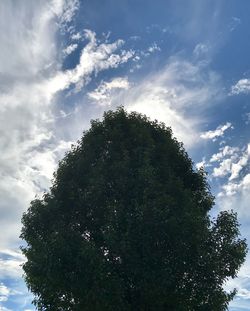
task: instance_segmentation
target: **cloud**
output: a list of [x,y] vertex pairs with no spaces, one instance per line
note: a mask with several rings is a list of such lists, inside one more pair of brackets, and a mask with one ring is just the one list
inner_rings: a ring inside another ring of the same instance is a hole
[[[95,33],[86,29],[83,34],[86,43],[81,52],[78,64],[72,69],[63,71],[58,51],[57,35],[62,23],[64,28],[76,12],[78,1],[64,1],[60,0],[48,1],[28,1],[15,4],[9,2],[4,5],[0,2],[0,7],[3,17],[0,21],[3,30],[0,34],[1,47],[0,54],[0,65],[1,69],[0,80],[0,145],[1,149],[0,160],[0,194],[1,198],[0,207],[1,217],[0,222],[2,231],[6,234],[0,236],[0,249],[9,247],[11,243],[17,244],[21,224],[20,220],[22,214],[36,194],[40,194],[49,188],[53,172],[56,168],[58,161],[69,148],[71,144],[66,129],[61,130],[55,126],[59,123],[58,115],[63,118],[61,105],[55,101],[58,92],[66,90],[71,86],[79,90],[90,81],[92,76],[110,68],[116,68],[131,59],[134,51],[121,49],[124,44],[124,40],[117,40],[111,43],[98,40]],[[14,261],[2,262],[4,270],[16,262]],[[64,114],[70,116],[74,109]],[[9,24],[9,30],[5,26]]]
[[210,158],[210,162],[217,162],[224,158],[228,156],[234,156],[239,150],[239,148],[237,147],[223,146],[225,147],[220,148],[220,152],[217,153],[212,155],[211,160]]
[[248,163],[249,158],[249,154],[246,154],[242,156],[237,163],[233,163],[232,166],[231,171],[231,175],[229,179],[230,181],[239,177],[239,174],[242,170]]
[[241,19],[237,17],[232,17],[232,20],[230,24],[229,25],[230,31],[234,31],[241,23]]
[[[212,176],[217,177],[223,177],[229,174],[230,174],[229,179],[227,180],[231,181],[238,178],[243,168],[247,166],[250,156],[250,144],[248,144],[243,150],[243,151],[236,147],[231,147],[227,146],[223,147],[219,153],[215,154],[211,157],[210,162],[218,162],[219,160],[220,164],[219,167],[215,167],[213,171]],[[230,194],[232,189],[232,184],[224,189],[231,189]]]
[[77,49],[78,45],[76,44],[72,44],[68,46],[63,50],[63,52],[64,54],[69,55]]
[[233,129],[232,123],[228,122],[224,125],[222,125],[218,126],[215,130],[211,130],[203,133],[199,136],[203,139],[210,139],[214,140],[218,137],[222,137],[224,136],[224,132],[228,129]]
[[244,117],[245,123],[246,125],[250,124],[250,112],[246,113],[245,113]]
[[196,163],[195,167],[199,170],[200,169],[206,167],[206,161],[204,157],[201,162]]
[[230,279],[225,286],[225,290],[229,292],[233,290],[235,288],[237,291],[236,297],[232,303],[231,304],[232,307],[234,304],[239,305],[236,302],[239,298],[244,301],[244,300],[248,300],[250,299],[250,295],[249,284],[250,278],[248,273],[244,273],[246,272],[245,266],[247,266],[248,264],[247,262],[241,269],[237,278],[233,279]]
[[199,126],[203,121],[202,116],[208,104],[212,102],[215,97],[220,97],[219,84],[219,78],[211,72],[206,73],[203,67],[186,61],[177,57],[173,57],[169,61],[159,72],[152,73],[130,88],[115,100],[113,100],[113,105],[122,104],[130,111],[137,111],[145,114],[152,119],[156,119],[160,121],[165,122],[167,126],[171,126],[176,137],[180,140],[184,142],[186,146],[190,147],[199,141]]
[[20,266],[23,262],[23,261],[21,262],[13,259],[9,259],[5,260],[0,259],[0,266],[1,264],[0,273],[0,277],[3,278],[19,278],[21,277],[23,272],[21,267]]
[[77,40],[76,41],[81,39],[82,37],[81,33],[79,32],[76,33],[71,35],[71,39],[73,40]]
[[114,96],[114,92],[118,90],[127,90],[130,86],[127,76],[123,78],[119,77],[115,78],[109,82],[106,82],[102,81],[100,85],[93,91],[88,93],[88,97],[93,100],[97,102],[101,105],[106,105],[110,103],[112,95],[113,96]]
[[161,48],[155,43],[154,43],[148,48],[148,52],[150,53],[154,53],[156,51],[161,51]]
[[[20,291],[14,288],[13,284],[6,286],[6,283],[2,282],[0,282],[0,310],[5,311],[9,311],[13,310],[14,305],[13,304],[14,301],[15,306],[18,306],[18,310],[23,310],[23,308],[28,307],[29,304],[27,300],[28,297],[31,298],[29,294],[28,294],[26,289],[25,292],[21,291]],[[5,307],[5,303],[8,301],[9,306],[10,305],[11,305],[11,309]]]
[[57,72],[54,76],[47,81],[44,86],[44,92],[45,90],[49,99],[56,93],[63,90],[69,88],[72,84],[76,85],[76,89],[79,91],[85,85],[89,82],[91,78],[91,74],[97,75],[101,71],[106,70],[110,68],[117,68],[121,64],[126,63],[134,54],[133,50],[126,51],[122,50],[120,54],[113,53],[124,44],[124,41],[120,39],[112,43],[103,43],[99,44],[97,43],[96,34],[90,30],[85,30],[85,38],[89,40],[89,42],[82,50],[79,62],[75,68],[63,72],[61,71]]
[[44,1],[44,4],[40,1],[33,2],[28,0],[25,6],[20,2],[14,4],[13,2],[9,1],[4,3],[0,2],[0,9],[2,13],[2,17],[0,20],[0,25],[1,29],[0,38],[1,45],[0,56],[1,80],[8,78],[10,83],[16,76],[28,79],[39,73],[51,60],[55,55],[55,45],[51,43],[55,31],[55,27],[53,27],[53,20],[56,16],[57,11],[53,5],[48,5],[48,1]]
[[221,165],[217,168],[214,168],[213,172],[213,176],[216,177],[223,177],[230,173],[231,171],[232,164],[232,160],[230,159],[225,159],[219,164]]
[[80,4],[79,0],[52,0],[51,2],[54,13],[55,13],[59,20],[60,29],[63,31],[67,31],[68,29],[68,25],[72,20],[75,14],[79,8]]
[[2,283],[0,283],[0,302],[5,301],[7,301],[10,294],[10,289],[7,287]]
[[221,193],[220,191],[219,196],[232,196],[239,193],[244,193],[245,195],[245,191],[249,191],[250,187],[250,173],[247,173],[240,181],[234,182],[232,182],[230,181],[222,186],[223,193],[222,191]]
[[240,80],[239,80],[236,84],[231,87],[231,95],[246,94],[248,94],[250,91],[250,79],[242,79]]
[[200,43],[196,45],[193,51],[193,54],[197,57],[199,57],[205,55],[210,51],[211,47],[207,44],[203,43]]
[[[1,81],[0,104],[0,145],[1,149],[0,160],[0,191],[1,199],[0,206],[1,218],[0,222],[3,233],[0,238],[0,249],[8,247],[10,242],[18,239],[18,232],[20,228],[20,218],[30,199],[34,197],[36,190],[32,176],[28,174],[30,155],[31,150],[51,139],[52,133],[49,120],[51,112],[48,108],[48,103],[44,94],[39,88],[39,82],[43,82],[47,77],[46,67],[50,64],[56,63],[56,47],[54,43],[55,28],[52,23],[58,14],[53,3],[37,1],[35,5],[29,0],[26,4],[9,2],[4,5],[0,3],[0,9],[3,14],[0,22],[3,27],[0,33],[0,40],[3,47],[0,52]],[[5,29],[7,24],[10,29]],[[55,66],[51,65],[51,71]]]

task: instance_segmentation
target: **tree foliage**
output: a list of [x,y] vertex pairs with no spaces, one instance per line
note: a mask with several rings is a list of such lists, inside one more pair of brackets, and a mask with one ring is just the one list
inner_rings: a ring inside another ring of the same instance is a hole
[[161,123],[149,121],[145,116],[135,113],[128,114],[122,107],[116,110],[106,112],[102,121],[91,121],[91,127],[60,163],[49,192],[44,194],[43,198],[34,200],[22,219],[23,226],[21,236],[28,244],[22,249],[28,261],[23,265],[26,283],[35,296],[34,302],[38,310],[75,311],[89,310],[93,311],[166,310],[202,310],[215,311],[226,310],[229,302],[235,293],[228,293],[223,290],[223,285],[228,278],[235,277],[246,255],[246,241],[239,238],[239,227],[235,212],[221,212],[216,219],[210,219],[209,214],[215,200],[210,192],[204,171],[196,171],[182,144],[173,138],[171,129]]

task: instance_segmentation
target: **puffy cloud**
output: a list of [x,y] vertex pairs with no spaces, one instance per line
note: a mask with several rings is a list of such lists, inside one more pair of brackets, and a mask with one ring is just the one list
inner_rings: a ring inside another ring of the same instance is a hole
[[72,40],[76,40],[76,41],[81,39],[82,37],[81,33],[79,32],[72,34],[71,38]]
[[230,180],[231,180],[235,179],[239,177],[239,174],[243,168],[247,165],[249,159],[249,155],[247,154],[246,154],[242,156],[237,163],[233,163],[231,169],[231,175],[229,179]]
[[203,139],[210,139],[214,140],[218,137],[222,137],[224,136],[224,132],[228,129],[233,128],[231,123],[229,122],[228,122],[224,125],[222,125],[218,126],[215,130],[211,130],[203,133],[199,136]]
[[[215,167],[212,174],[215,177],[223,177],[229,174],[230,174],[229,181],[231,181],[238,178],[243,168],[247,166],[250,156],[250,144],[248,144],[243,150],[243,151],[236,147],[225,146],[223,149],[222,147],[219,153],[215,154],[211,157],[210,162],[215,162],[219,161],[220,163],[219,167]],[[231,193],[232,191],[232,184],[225,189],[231,189],[229,192]]]
[[250,187],[250,173],[248,173],[241,180],[237,182],[233,182],[229,181],[229,183],[225,184],[222,186],[223,192],[221,192],[220,191],[219,196],[230,196],[234,195],[238,193],[245,193],[245,191],[249,191]]
[[210,158],[210,162],[215,162],[219,161],[224,158],[228,156],[234,156],[239,150],[239,148],[235,147],[225,146],[222,148],[220,148],[220,152],[217,153],[212,155],[211,160]]
[[220,165],[218,168],[214,168],[213,172],[213,176],[216,177],[223,177],[227,175],[227,174],[231,172],[232,162],[232,160],[230,159],[224,159],[220,164]]

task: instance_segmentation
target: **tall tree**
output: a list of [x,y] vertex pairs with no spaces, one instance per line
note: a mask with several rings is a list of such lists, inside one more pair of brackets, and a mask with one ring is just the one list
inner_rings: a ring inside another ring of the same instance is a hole
[[235,277],[246,255],[246,241],[239,238],[239,226],[234,212],[221,212],[216,219],[211,219],[209,213],[215,200],[210,192],[204,171],[196,171],[182,144],[173,137],[171,129],[161,123],[149,121],[147,117],[133,112],[129,114],[122,108],[115,110],[106,112],[102,121],[92,121],[91,127],[60,163],[49,192],[44,194],[43,198],[32,201],[22,220],[23,225],[21,237],[28,243],[22,250],[28,260],[23,266],[25,273],[25,279],[29,288],[35,295],[34,302],[38,310],[76,311],[89,310],[93,311],[120,310],[171,310],[183,311],[190,310],[215,311],[226,310],[229,302],[235,293],[226,293],[222,287],[228,278]]

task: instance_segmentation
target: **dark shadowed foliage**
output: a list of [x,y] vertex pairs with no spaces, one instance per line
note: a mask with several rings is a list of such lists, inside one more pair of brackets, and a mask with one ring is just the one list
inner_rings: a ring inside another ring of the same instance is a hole
[[228,303],[236,293],[226,293],[223,289],[226,279],[235,276],[246,255],[246,241],[239,238],[239,226],[234,212],[221,212],[216,219],[211,219],[208,214],[212,207],[214,199],[210,192],[204,171],[196,171],[182,145],[172,135],[171,129],[160,123],[149,121],[145,116],[135,113],[128,114],[122,107],[116,110],[105,113],[102,121],[91,121],[91,127],[60,163],[49,192],[44,194],[43,198],[32,201],[22,220],[23,225],[21,237],[28,243],[22,250],[28,261],[23,265],[26,283],[35,296],[34,302],[38,310],[68,311],[111,311],[190,310],[215,311],[226,310]]

